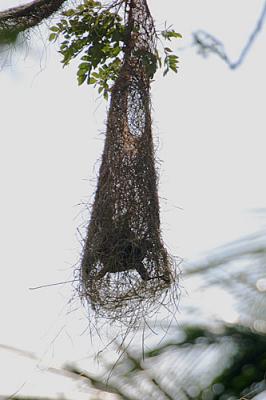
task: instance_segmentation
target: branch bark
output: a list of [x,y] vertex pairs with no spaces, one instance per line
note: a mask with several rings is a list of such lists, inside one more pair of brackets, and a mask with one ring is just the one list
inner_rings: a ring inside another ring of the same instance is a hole
[[11,8],[4,11],[0,12],[0,42],[3,42],[9,38],[12,40],[12,37],[16,37],[19,33],[37,25],[57,11],[66,0],[36,0],[23,5]]

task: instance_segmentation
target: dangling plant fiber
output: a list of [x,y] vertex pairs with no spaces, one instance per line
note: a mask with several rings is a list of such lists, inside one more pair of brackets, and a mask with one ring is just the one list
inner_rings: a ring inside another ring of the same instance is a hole
[[152,18],[145,0],[131,0],[128,5],[127,16],[127,35],[123,61],[119,74],[112,88],[105,143],[94,202],[82,256],[80,272],[80,293],[82,298],[92,306],[96,316],[124,322],[148,315],[154,307],[159,304],[163,294],[167,293],[176,279],[172,259],[168,254],[161,239],[156,167],[151,124],[150,82],[154,72],[152,68],[156,52],[155,32]]

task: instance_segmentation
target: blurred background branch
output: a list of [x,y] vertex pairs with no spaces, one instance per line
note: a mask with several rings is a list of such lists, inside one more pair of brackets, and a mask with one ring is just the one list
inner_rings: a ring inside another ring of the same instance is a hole
[[265,21],[266,11],[266,2],[265,2],[262,9],[261,13],[254,28],[246,42],[237,60],[236,61],[232,61],[226,52],[223,43],[211,34],[203,30],[199,30],[193,33],[193,41],[198,50],[199,54],[205,57],[211,54],[215,54],[223,60],[227,64],[229,68],[233,70],[238,68],[244,61],[249,52],[257,37],[261,32]]
[[[188,271],[186,275],[200,275],[205,288],[210,288],[214,285],[218,285],[235,297],[235,308],[238,314],[237,322],[230,324],[220,321],[209,321],[196,325],[192,322],[181,327],[175,327],[175,332],[172,337],[177,338],[146,351],[144,358],[128,350],[124,350],[124,356],[109,376],[112,366],[106,363],[106,372],[109,377],[106,385],[111,387],[112,391],[127,399],[159,399],[186,400],[191,399],[202,400],[251,399],[266,391],[266,300],[265,296],[266,288],[266,275],[265,271],[266,257],[266,232],[263,230],[256,235],[245,237],[215,251],[210,261],[193,267]],[[65,367],[75,373],[80,374],[79,368]],[[87,376],[93,386],[95,377]],[[104,382],[106,378],[102,376],[99,382]],[[197,306],[193,314],[197,315]]]
[[[189,276],[199,276],[202,280],[198,290],[211,289],[218,285],[234,297],[234,304],[238,317],[234,323],[229,324],[224,321],[206,320],[199,323],[193,323],[194,315],[198,315],[199,307],[195,305],[190,322],[183,325],[172,327],[171,339],[153,347],[146,346],[144,355],[137,350],[129,347],[123,349],[122,355],[114,365],[108,358],[108,353],[103,353],[101,361],[104,373],[99,375],[86,371],[75,365],[65,365],[60,372],[55,369],[51,372],[65,374],[74,379],[82,379],[83,383],[97,392],[101,400],[103,393],[113,394],[113,399],[135,400],[139,399],[146,400],[154,399],[163,400],[231,400],[256,398],[259,394],[264,396],[257,399],[263,399],[266,395],[266,300],[265,296],[266,288],[266,232],[263,230],[257,234],[243,238],[220,248],[215,250],[208,261],[189,266],[185,275]],[[23,352],[22,355],[33,357],[32,353]],[[114,352],[119,348],[114,343]],[[215,298],[209,300],[215,302]]]

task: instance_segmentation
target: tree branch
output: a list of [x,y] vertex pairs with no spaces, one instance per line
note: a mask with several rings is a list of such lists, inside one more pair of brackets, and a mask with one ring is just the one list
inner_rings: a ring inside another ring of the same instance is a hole
[[223,45],[220,41],[210,34],[204,31],[198,31],[193,33],[194,44],[198,47],[199,51],[203,56],[207,56],[209,53],[213,53],[217,55],[228,65],[230,69],[235,69],[239,67],[243,62],[251,48],[256,38],[262,29],[266,16],[266,0],[265,2],[262,11],[259,17],[256,25],[249,37],[240,54],[238,59],[234,62],[230,60],[230,59],[226,53]]
[[18,34],[19,33],[37,25],[57,11],[66,0],[35,0],[30,3],[8,9],[4,11],[0,12],[0,43],[9,42],[15,40]]

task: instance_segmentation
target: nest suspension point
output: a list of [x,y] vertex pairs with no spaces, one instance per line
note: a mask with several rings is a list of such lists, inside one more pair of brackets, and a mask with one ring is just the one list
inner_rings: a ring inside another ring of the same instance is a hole
[[140,54],[154,54],[155,47],[154,28],[153,21],[145,0],[131,0],[127,18],[128,35],[122,67],[112,89],[110,107],[108,115],[105,143],[94,202],[82,256],[80,272],[80,294],[93,308],[97,316],[122,321],[132,316],[147,315],[150,309],[170,287],[175,280],[172,268],[172,260],[164,247],[161,237],[157,180],[151,124],[150,99],[150,76]]

